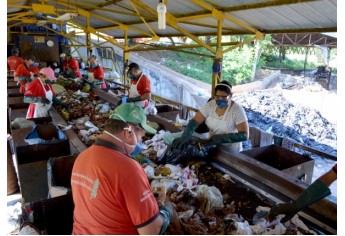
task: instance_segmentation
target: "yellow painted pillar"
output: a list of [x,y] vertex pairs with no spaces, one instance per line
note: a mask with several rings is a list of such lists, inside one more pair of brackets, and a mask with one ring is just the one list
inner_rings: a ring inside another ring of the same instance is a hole
[[212,98],[214,95],[214,90],[216,85],[221,82],[222,78],[222,65],[223,55],[221,47],[220,46],[217,50],[217,52],[213,62],[212,69],[212,92],[211,90]]

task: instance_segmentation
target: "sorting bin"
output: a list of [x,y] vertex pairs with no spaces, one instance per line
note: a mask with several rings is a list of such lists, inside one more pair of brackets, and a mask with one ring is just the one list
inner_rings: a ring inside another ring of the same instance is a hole
[[47,169],[49,194],[49,198],[52,198],[70,193],[71,189],[71,182],[72,168],[73,170],[74,163],[78,155],[76,154],[72,154],[74,155],[70,155],[58,157],[53,157],[48,160],[47,165]]
[[52,157],[56,157],[70,155],[70,149],[69,138],[52,143],[38,144],[33,144],[31,145],[25,141],[26,136],[32,131],[32,128],[22,128],[20,129],[13,129],[12,134],[14,147],[18,169],[18,175],[21,193],[23,202],[40,201],[38,200],[46,199],[48,195],[47,170],[47,160]]
[[155,106],[157,110],[157,115],[165,118],[172,121],[176,121],[176,117],[179,113],[181,111],[177,109],[172,106],[164,104],[160,105],[159,103],[159,105],[155,105]]
[[285,148],[275,145],[270,145],[263,147],[253,148],[249,150],[243,151],[241,153],[256,159],[291,176],[295,177],[309,184],[311,183],[313,174],[314,166],[314,160],[308,156],[297,153]]

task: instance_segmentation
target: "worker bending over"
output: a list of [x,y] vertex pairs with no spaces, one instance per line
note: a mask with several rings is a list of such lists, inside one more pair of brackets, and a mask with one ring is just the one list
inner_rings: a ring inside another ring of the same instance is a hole
[[99,135],[94,145],[82,152],[76,159],[72,172],[71,182],[74,205],[74,221],[72,234],[87,234],[108,235],[119,234],[123,235],[134,234],[161,234],[165,232],[171,220],[172,210],[172,205],[166,205],[159,207],[155,198],[152,192],[150,184],[142,167],[138,162],[129,156],[136,156],[140,151],[140,143],[144,135],[145,131],[152,134],[157,131],[147,125],[146,116],[143,109],[131,103],[119,105],[113,112],[110,113],[109,122],[105,127],[103,133]]

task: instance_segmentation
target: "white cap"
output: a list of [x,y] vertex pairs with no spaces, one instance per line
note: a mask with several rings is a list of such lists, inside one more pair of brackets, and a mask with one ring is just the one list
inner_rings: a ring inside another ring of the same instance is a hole
[[65,53],[61,53],[60,56],[61,57],[65,57],[67,55]]

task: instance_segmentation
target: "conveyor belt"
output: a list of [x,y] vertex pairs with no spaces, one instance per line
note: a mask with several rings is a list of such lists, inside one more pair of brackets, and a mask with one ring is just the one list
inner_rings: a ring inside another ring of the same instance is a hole
[[[300,194],[307,186],[305,183],[263,163],[240,153],[231,151],[226,145],[220,145],[214,161],[212,165],[225,173],[227,173],[241,182],[255,190],[262,193],[270,199],[277,202],[285,202],[297,198]],[[322,230],[335,235],[337,231],[337,205],[331,197],[327,197],[312,205],[303,211],[300,215]]]

